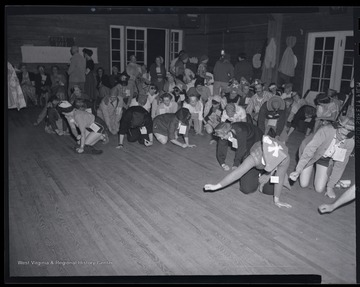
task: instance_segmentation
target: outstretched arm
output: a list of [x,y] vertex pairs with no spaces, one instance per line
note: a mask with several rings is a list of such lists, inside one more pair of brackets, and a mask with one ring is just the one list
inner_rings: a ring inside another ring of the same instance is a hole
[[331,212],[340,206],[351,201],[355,199],[355,184],[354,184],[339,197],[334,203],[330,204],[323,204],[318,207],[320,208],[318,208],[321,213],[329,213]]
[[242,164],[230,173],[223,179],[218,183],[214,185],[210,184],[206,184],[204,187],[205,190],[210,190],[214,191],[226,186],[230,184],[239,179],[252,168],[256,165],[255,160],[252,155],[249,155],[242,163]]

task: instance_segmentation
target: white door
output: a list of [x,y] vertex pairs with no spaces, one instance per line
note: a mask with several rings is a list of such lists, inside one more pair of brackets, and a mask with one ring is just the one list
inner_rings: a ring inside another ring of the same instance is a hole
[[316,92],[324,92],[329,88],[339,91],[345,92],[347,91],[354,72],[354,46],[353,31],[336,31],[332,32],[325,32],[309,33],[308,40],[303,89],[303,94],[309,89]]

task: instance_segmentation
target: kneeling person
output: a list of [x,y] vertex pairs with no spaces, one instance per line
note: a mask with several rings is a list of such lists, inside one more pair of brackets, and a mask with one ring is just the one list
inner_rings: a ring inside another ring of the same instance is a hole
[[[92,147],[100,140],[103,140],[104,142],[108,142],[108,137],[106,125],[104,121],[92,114],[82,110],[78,110],[67,101],[63,101],[57,107],[58,111],[64,115],[68,122],[72,132],[80,146],[75,149],[79,153],[94,153],[92,154],[102,153],[102,150],[97,150]],[[80,133],[77,133],[79,129]]]
[[147,101],[147,95],[140,95],[138,99],[139,106],[133,106],[127,109],[123,114],[122,118],[120,122],[119,137],[119,143],[117,148],[122,148],[125,135],[126,133],[128,142],[133,142],[137,141],[141,144],[143,144],[146,146],[151,146],[153,143],[153,124],[152,120],[151,115],[144,107]]

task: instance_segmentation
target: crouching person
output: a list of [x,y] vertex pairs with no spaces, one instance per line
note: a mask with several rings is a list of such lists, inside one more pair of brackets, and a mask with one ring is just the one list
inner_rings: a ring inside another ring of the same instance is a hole
[[70,135],[70,134],[67,130],[67,126],[65,121],[59,114],[56,108],[60,101],[60,99],[56,96],[52,96],[49,100],[46,105],[42,110],[34,124],[35,126],[39,125],[45,118],[46,123],[45,126],[45,132],[51,134],[58,134],[59,136],[66,135]]
[[146,146],[151,146],[153,143],[153,124],[152,120],[151,115],[144,107],[147,101],[147,95],[140,95],[138,99],[139,106],[133,106],[129,108],[124,112],[120,122],[119,137],[119,143],[117,147],[118,149],[123,148],[123,142],[126,134],[128,142],[133,142],[137,141],[141,144],[143,144]]
[[102,150],[98,150],[93,147],[100,139],[106,143],[108,141],[108,137],[106,125],[104,121],[92,114],[82,110],[78,110],[67,101],[63,101],[57,106],[58,111],[64,115],[68,122],[72,133],[75,137],[79,146],[76,147],[76,153],[85,153],[98,154],[102,153]]
[[250,153],[239,166],[224,178],[218,184],[207,184],[203,187],[205,191],[214,191],[223,188],[237,180],[241,179],[246,174],[253,168],[264,171],[263,173],[258,179],[258,190],[263,193],[268,194],[273,194],[275,206],[289,208],[292,206],[286,203],[280,202],[280,197],[283,187],[290,189],[290,187],[286,173],[289,166],[290,160],[288,149],[283,143],[269,136],[263,136],[261,141],[256,142],[250,149]]

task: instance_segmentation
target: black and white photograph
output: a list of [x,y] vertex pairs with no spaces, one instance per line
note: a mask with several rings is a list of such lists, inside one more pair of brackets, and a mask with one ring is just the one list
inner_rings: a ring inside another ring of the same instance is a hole
[[360,6],[112,6],[100,5],[5,5],[4,40],[5,77],[4,124],[4,263],[5,283],[36,283],[217,284],[256,283],[355,284],[360,282],[359,254],[357,250],[359,215],[355,193],[359,184],[356,159],[360,150]]

